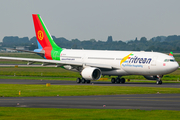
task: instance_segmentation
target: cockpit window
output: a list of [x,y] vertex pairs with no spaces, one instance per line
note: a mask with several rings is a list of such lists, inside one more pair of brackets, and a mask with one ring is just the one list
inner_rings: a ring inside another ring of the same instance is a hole
[[170,59],[170,62],[174,62],[175,60],[174,59]]
[[175,62],[175,60],[173,59],[165,59],[164,62]]

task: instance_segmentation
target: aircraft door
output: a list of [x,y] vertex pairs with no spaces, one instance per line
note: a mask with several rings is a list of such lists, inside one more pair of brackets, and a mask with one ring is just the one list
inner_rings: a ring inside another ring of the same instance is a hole
[[156,62],[158,57],[156,56],[155,55],[152,59],[151,66],[156,66]]
[[83,54],[82,59],[82,63],[85,63],[86,61],[86,54]]

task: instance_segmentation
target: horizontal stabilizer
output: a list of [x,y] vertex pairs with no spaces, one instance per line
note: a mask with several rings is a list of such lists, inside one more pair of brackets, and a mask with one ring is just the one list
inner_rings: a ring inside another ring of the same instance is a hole
[[17,49],[7,48],[9,49],[18,51],[25,52],[34,53],[39,55],[44,58],[45,53],[43,51],[41,52],[30,51],[26,50]]

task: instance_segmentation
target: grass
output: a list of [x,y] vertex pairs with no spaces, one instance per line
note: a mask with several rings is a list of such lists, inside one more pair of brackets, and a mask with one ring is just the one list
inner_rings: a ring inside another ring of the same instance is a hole
[[130,120],[142,120],[146,119],[161,120],[179,120],[180,118],[180,111],[164,110],[153,110],[147,111],[143,110],[119,109],[69,109],[49,108],[26,108],[8,107],[0,107],[0,119],[3,120],[35,120],[44,119],[48,120],[51,119],[56,120],[60,119],[67,120],[82,120],[86,119],[91,120],[110,120],[108,119],[115,120],[120,119],[125,120],[123,119]]
[[[180,88],[167,88],[149,87],[138,87],[120,86],[105,86],[87,85],[51,85],[50,87],[46,87],[46,85],[33,85],[15,84],[0,84],[1,88],[0,95],[1,97],[5,96],[3,97],[28,97],[33,96],[31,97],[42,96],[58,96],[56,95],[63,96],[81,96],[100,95],[111,95],[130,94],[155,94],[158,92],[163,94],[164,93],[180,93]],[[19,91],[21,91],[21,95],[19,95]]]
[[[66,70],[61,68],[49,67],[17,67],[19,68],[11,67],[0,67],[0,79],[33,79],[42,80],[40,79],[47,80],[76,80],[76,78],[81,77],[78,72],[74,72]],[[179,69],[174,72],[163,76],[165,77],[162,78],[163,81],[178,81],[180,77],[180,69]],[[146,79],[142,76],[140,75],[131,75],[127,76],[123,76],[124,78],[134,80],[144,80]],[[108,76],[106,76],[104,77],[110,78],[112,78]],[[110,80],[111,79],[107,80],[110,81]]]
[[0,67],[0,75],[17,76],[35,76],[50,77],[76,77],[74,78],[80,77],[79,73],[78,72],[74,72],[66,70],[61,68],[51,67],[17,67],[19,68],[11,67]]

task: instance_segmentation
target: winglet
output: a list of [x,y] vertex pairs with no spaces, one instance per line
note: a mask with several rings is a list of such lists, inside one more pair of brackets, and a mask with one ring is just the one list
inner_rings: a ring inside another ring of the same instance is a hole
[[171,52],[170,51],[169,56],[173,57],[173,52]]

